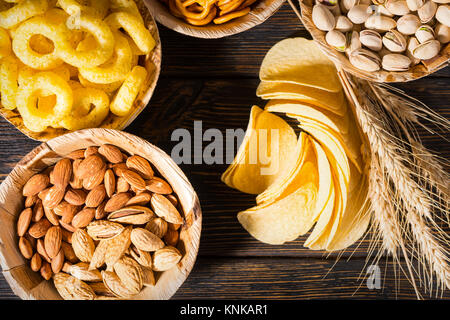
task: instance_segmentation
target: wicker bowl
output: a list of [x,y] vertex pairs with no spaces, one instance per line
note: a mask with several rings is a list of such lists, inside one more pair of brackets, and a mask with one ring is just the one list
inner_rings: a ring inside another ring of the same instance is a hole
[[[161,57],[162,53],[160,40],[157,25],[149,11],[146,7],[142,0],[135,0],[136,3],[147,26],[156,42],[156,46],[152,52],[144,57],[140,58],[139,64],[147,69],[148,75],[144,86],[134,103],[132,110],[129,115],[121,118],[110,113],[99,127],[122,130],[129,126],[148,104],[156,86],[161,70]],[[46,141],[71,131],[70,130],[49,128],[43,132],[38,133],[30,131],[24,126],[22,118],[17,110],[8,110],[2,107],[0,102],[0,113],[5,119],[30,138],[41,141]]]
[[312,20],[312,8],[314,4],[314,0],[299,0],[300,7],[301,11],[302,21],[307,30],[308,30],[324,52],[334,61],[338,68],[340,68],[360,78],[377,82],[406,82],[421,78],[433,73],[443,68],[449,64],[450,54],[450,44],[445,45],[438,56],[432,59],[425,61],[414,66],[407,71],[403,72],[391,72],[382,70],[375,72],[368,72],[357,68],[352,65],[345,54],[337,51],[326,43],[325,38],[326,32],[317,29]]
[[169,299],[178,289],[188,276],[194,265],[198,251],[201,231],[202,215],[198,197],[184,174],[168,155],[148,142],[138,137],[124,132],[108,129],[85,129],[58,137],[40,145],[23,158],[0,186],[0,263],[5,278],[16,295],[23,299],[50,300],[61,298],[55,288],[52,281],[46,281],[37,273],[33,272],[29,266],[29,262],[23,258],[18,248],[18,237],[16,233],[16,225],[18,216],[23,208],[22,188],[29,178],[36,173],[51,165],[72,151],[90,146],[97,146],[103,144],[112,144],[131,154],[137,154],[147,159],[166,180],[170,183],[180,202],[185,221],[180,232],[180,238],[177,248],[183,255],[183,259],[174,268],[156,275],[156,285],[152,287],[145,287],[141,293],[132,299],[146,300]]
[[230,21],[221,25],[209,24],[205,26],[193,26],[174,16],[168,9],[166,5],[159,0],[143,0],[146,4],[150,11],[157,21],[168,28],[180,33],[190,36],[200,38],[210,38],[208,39],[220,38],[233,35],[250,29],[262,23],[275,13],[282,5],[285,0],[259,0],[256,4],[252,5],[252,9],[250,13],[242,17]]

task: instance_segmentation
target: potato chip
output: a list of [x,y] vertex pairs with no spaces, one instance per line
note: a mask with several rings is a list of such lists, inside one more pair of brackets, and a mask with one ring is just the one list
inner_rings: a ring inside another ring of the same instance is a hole
[[344,95],[342,91],[336,92],[331,92],[306,86],[284,82],[270,82],[262,81],[258,87],[256,95],[264,99],[268,98],[276,100],[278,95],[284,96],[289,95],[293,97],[291,99],[313,104],[339,115],[344,115],[347,111],[347,107]]
[[254,106],[251,112],[251,120],[244,140],[234,160],[222,177],[222,181],[228,185],[243,192],[253,194],[261,193],[271,185],[279,175],[283,175],[284,170],[291,167],[291,160],[297,143],[297,139],[294,131],[287,122],[275,115],[268,112],[262,111],[259,107]]
[[280,82],[285,82],[297,84],[333,92],[338,92],[342,90],[335,66],[317,46],[313,40],[309,40],[302,38],[293,38],[291,39],[286,39],[278,43],[269,50],[262,63],[260,71],[260,79],[263,81]]

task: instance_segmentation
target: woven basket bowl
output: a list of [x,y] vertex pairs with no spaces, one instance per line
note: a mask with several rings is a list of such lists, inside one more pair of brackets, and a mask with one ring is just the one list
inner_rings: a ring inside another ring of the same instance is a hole
[[156,274],[156,285],[152,287],[145,287],[141,293],[132,299],[141,300],[150,300],[169,299],[178,289],[188,276],[194,265],[198,251],[201,231],[202,215],[198,197],[184,174],[168,155],[158,148],[143,139],[127,133],[110,129],[85,129],[58,137],[40,145],[23,158],[0,186],[0,263],[5,278],[16,295],[23,299],[52,300],[61,298],[55,288],[52,281],[45,281],[39,274],[32,271],[29,266],[29,262],[22,257],[18,248],[18,237],[16,233],[16,225],[18,216],[23,209],[22,189],[24,185],[31,176],[56,162],[62,157],[75,150],[103,144],[114,144],[130,154],[137,154],[149,160],[160,174],[168,181],[179,198],[185,222],[180,231],[180,240],[177,247],[183,255],[182,260],[171,270]]
[[[124,117],[119,117],[110,113],[100,126],[102,128],[108,128],[122,130],[131,124],[134,120],[144,109],[149,102],[157,83],[160,74],[161,66],[161,42],[159,36],[157,25],[152,16],[144,4],[143,0],[135,0],[147,26],[156,42],[156,46],[152,52],[144,57],[140,57],[139,64],[147,69],[148,75],[144,86],[134,103],[131,113]],[[17,110],[11,111],[2,107],[0,102],[0,113],[5,119],[30,138],[41,141],[46,141],[71,131],[70,130],[49,128],[43,132],[38,133],[30,131],[24,126],[22,118]]]
[[212,23],[205,26],[193,26],[178,18],[172,15],[166,5],[159,0],[143,0],[146,4],[150,11],[157,21],[168,28],[180,33],[190,36],[200,38],[210,38],[208,39],[220,38],[233,35],[250,29],[262,23],[275,13],[281,6],[285,0],[260,0],[252,6],[252,10],[247,15],[230,21],[220,25],[216,25]]
[[425,62],[425,64],[420,63],[417,65],[404,72],[391,72],[382,70],[375,72],[369,72],[358,69],[351,64],[345,54],[337,51],[326,43],[325,38],[326,32],[320,30],[316,28],[312,20],[312,7],[314,3],[314,0],[299,0],[303,24],[325,53],[334,61],[338,68],[340,68],[360,78],[377,82],[405,82],[410,81],[424,77],[443,68],[449,64],[450,54],[450,43],[443,47],[440,54],[436,57]]

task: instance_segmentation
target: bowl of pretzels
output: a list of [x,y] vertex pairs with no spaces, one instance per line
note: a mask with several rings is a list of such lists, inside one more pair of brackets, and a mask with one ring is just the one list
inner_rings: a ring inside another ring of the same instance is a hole
[[144,0],[149,10],[159,23],[177,32],[190,36],[200,38],[220,38],[233,35],[250,29],[262,23],[275,13],[281,6],[285,0]]

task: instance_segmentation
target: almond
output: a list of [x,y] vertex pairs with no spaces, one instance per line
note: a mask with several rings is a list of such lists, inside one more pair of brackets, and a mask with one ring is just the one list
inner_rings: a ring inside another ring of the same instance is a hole
[[104,202],[97,207],[95,213],[95,218],[96,220],[100,220],[105,218],[107,214],[105,210],[106,202],[105,200]]
[[164,247],[164,242],[154,234],[147,230],[142,228],[134,228],[131,233],[131,241],[135,247],[143,251],[151,252],[160,249]]
[[83,160],[82,161],[79,165],[77,171],[77,176],[82,179],[85,179],[97,174],[100,171],[105,168],[105,163],[102,158],[98,155],[94,154],[95,155],[91,155]]
[[168,194],[167,196],[166,194],[166,198],[176,207],[178,206],[178,201],[177,197],[172,194]]
[[29,259],[31,259],[33,255],[33,250],[31,245],[27,239],[23,237],[20,237],[19,242],[19,249],[24,258]]
[[75,206],[79,206],[84,204],[86,200],[87,195],[85,191],[81,190],[73,189],[69,188],[64,197],[64,200],[71,204]]
[[80,262],[80,263],[73,265],[72,265],[67,268],[67,272],[76,278],[83,281],[95,282],[102,281],[102,277],[100,271],[96,270],[97,269],[91,270],[89,268],[89,264],[85,262]]
[[56,207],[63,199],[65,194],[65,189],[62,188],[58,186],[54,186],[50,188],[42,201],[43,206],[52,209]]
[[40,200],[44,200],[44,199],[46,196],[50,188],[46,188],[48,189],[45,189],[38,193],[38,197]]
[[36,203],[39,198],[38,197],[36,193],[35,195],[26,197],[25,202],[24,204],[26,208],[32,207]]
[[153,194],[151,201],[151,206],[155,214],[167,221],[167,222],[175,224],[179,224],[183,223],[183,219],[178,211],[168,199],[162,195],[158,194]]
[[153,260],[153,270],[158,271],[166,271],[172,268],[181,260],[182,256],[180,252],[175,248],[171,246],[168,246],[158,250],[154,253]]
[[74,233],[72,237],[72,246],[75,253],[78,258],[83,262],[90,262],[94,253],[95,247],[94,243],[92,239],[85,230],[81,229],[77,229]]
[[179,232],[175,230],[170,229],[169,228],[164,236],[164,240],[166,244],[174,247],[178,244],[179,238]]
[[62,235],[61,228],[58,226],[54,226],[50,228],[49,229],[45,235],[44,242],[45,250],[50,258],[53,259],[58,253],[60,251],[62,239]]
[[142,270],[139,264],[133,259],[129,257],[125,256],[116,262],[114,266],[114,270],[122,283],[131,291],[135,294],[138,294],[141,290],[143,286],[143,275]]
[[114,173],[111,169],[109,169],[105,172],[104,179],[104,184],[107,196],[110,197],[114,194],[115,189],[116,185],[116,181]]
[[53,275],[50,264],[48,262],[44,261],[41,267],[40,272],[42,277],[46,280],[50,280]]
[[168,223],[161,218],[157,217],[153,217],[146,225],[145,228],[160,238],[163,238],[168,230]]
[[112,166],[112,169],[116,176],[120,177],[121,176],[122,176],[123,171],[128,170],[128,168],[126,164],[124,163],[119,163]]
[[143,178],[137,173],[133,171],[129,170],[125,170],[122,174],[122,176],[130,185],[139,190],[145,190],[146,186],[146,184]]
[[32,196],[37,194],[45,189],[49,185],[50,181],[49,177],[47,175],[43,174],[36,174],[29,179],[23,188],[22,192],[24,196]]
[[37,222],[41,220],[44,215],[44,210],[41,199],[38,199],[34,207],[33,208],[32,222]]
[[116,262],[123,256],[130,246],[131,242],[131,238],[130,238],[132,227],[130,226],[124,229],[120,234],[111,240],[107,240],[108,242],[107,250],[105,254],[105,261],[109,269],[113,267]]
[[65,273],[59,273],[54,276],[53,282],[56,288],[61,297],[66,300],[95,300],[96,296],[92,288],[86,283],[72,276]]
[[162,179],[158,177],[154,177],[150,180],[146,181],[146,189],[154,193],[166,195],[171,194],[173,191],[171,187],[167,182]]
[[62,229],[62,237],[63,241],[64,241],[70,244],[71,242],[72,244],[72,236],[73,232],[71,232],[63,228]]
[[85,179],[83,179],[83,188],[85,188],[87,190],[91,190],[103,183],[105,173],[106,167],[105,167],[93,175]]
[[38,239],[36,249],[39,254],[48,262],[51,262],[51,260],[47,253],[46,253],[45,249],[44,240],[42,239]]
[[122,177],[120,177],[117,179],[116,188],[117,193],[123,193],[129,191],[130,187],[130,186],[126,180]]
[[17,232],[19,237],[23,237],[26,233],[27,232],[30,225],[33,213],[34,212],[30,209],[32,208],[27,208],[20,214],[17,223]]
[[78,260],[78,259],[73,250],[72,245],[69,244],[63,241],[61,246],[64,253],[65,259],[72,263],[76,263]]
[[92,257],[91,262],[90,260],[89,270],[92,270],[100,268],[105,263],[106,253],[108,249],[109,245],[109,241],[107,240],[101,240],[97,246]]
[[108,215],[108,220],[125,224],[142,225],[150,221],[150,220],[154,215],[152,211],[149,208],[141,206],[128,206],[130,207],[125,207],[115,211]]
[[104,144],[106,145],[102,145],[99,149],[98,152],[102,155],[110,162],[114,164],[115,164],[119,163],[123,161],[123,157],[121,151],[116,147],[112,145],[110,145]]
[[119,235],[125,228],[120,224],[109,221],[92,221],[87,227],[87,231],[90,236],[95,240],[102,240],[111,239]]
[[135,196],[128,201],[126,205],[129,206],[136,205],[143,206],[149,203],[151,199],[151,194],[147,192],[143,192]]
[[42,237],[47,233],[48,229],[52,226],[50,222],[46,219],[41,219],[41,220],[31,225],[31,226],[28,231],[28,232],[33,238],[38,239]]
[[98,153],[98,149],[100,149],[96,146],[91,146],[87,148],[86,148],[84,153],[84,157],[86,158],[90,156]]
[[83,228],[87,226],[94,219],[95,215],[95,209],[91,208],[86,208],[81,211],[77,213],[74,217],[72,221],[72,225],[76,228]]
[[86,198],[86,199],[85,203],[87,207],[91,207],[94,208],[98,206],[102,203],[105,198],[106,194],[105,186],[103,184],[96,187],[89,192]]
[[56,274],[60,272],[62,269],[64,262],[65,257],[62,248],[61,248],[57,254],[52,260],[51,265],[52,272]]
[[38,272],[40,269],[42,265],[42,260],[40,255],[38,254],[40,253],[35,253],[31,259],[30,264],[31,269],[35,272]]
[[133,155],[127,159],[126,164],[128,168],[135,171],[140,174],[143,178],[148,180],[152,178],[154,174],[154,172],[150,164],[147,160],[142,157],[137,155]]
[[69,159],[65,158],[57,162],[52,172],[52,176],[53,184],[60,187],[61,189],[65,189],[69,183],[70,180],[72,175],[72,163]]
[[132,198],[131,194],[127,193],[119,193],[114,195],[107,201],[107,202],[105,206],[105,211],[107,212],[111,212],[116,211],[124,207],[128,201]]
[[63,214],[61,218],[61,221],[67,224],[71,224],[73,220],[73,219],[78,212],[78,207],[69,204],[63,213]]
[[81,149],[73,151],[66,156],[68,158],[74,160],[81,159],[85,158],[84,157],[85,150],[84,149]]
[[60,226],[69,232],[73,233],[74,232],[77,230],[76,228],[71,225],[73,224],[68,224],[61,220],[60,221]]
[[143,251],[137,248],[133,245],[130,246],[129,254],[142,266],[151,268],[152,266],[152,258],[150,253],[145,251]]

